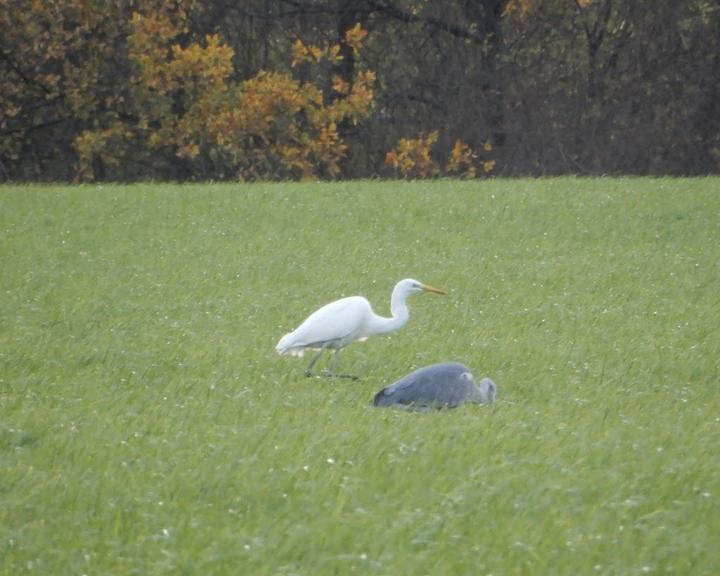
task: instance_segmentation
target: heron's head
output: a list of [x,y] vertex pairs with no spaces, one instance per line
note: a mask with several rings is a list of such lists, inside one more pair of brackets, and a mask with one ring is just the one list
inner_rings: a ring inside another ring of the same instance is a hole
[[495,401],[497,388],[495,384],[491,379],[486,377],[481,380],[478,386],[479,393],[478,398],[478,403],[487,404],[485,403],[493,404]]
[[426,284],[414,279],[403,279],[396,285],[395,290],[409,295],[410,294],[421,292],[429,292],[444,295],[447,293],[442,290]]

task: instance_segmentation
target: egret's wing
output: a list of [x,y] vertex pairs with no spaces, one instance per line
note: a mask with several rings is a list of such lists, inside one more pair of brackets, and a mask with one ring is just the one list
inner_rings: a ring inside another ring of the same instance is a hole
[[294,348],[322,347],[323,345],[347,338],[358,332],[362,328],[371,309],[366,299],[362,297],[349,297],[329,303],[313,313],[295,330],[281,339],[277,349],[288,350]]

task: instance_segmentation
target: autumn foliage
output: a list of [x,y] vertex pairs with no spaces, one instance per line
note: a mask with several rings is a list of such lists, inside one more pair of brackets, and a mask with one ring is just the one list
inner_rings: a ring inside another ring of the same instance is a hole
[[[130,157],[161,158],[176,157],[186,163],[188,174],[194,173],[194,164],[203,164],[203,173],[234,179],[335,177],[348,150],[338,127],[340,122],[358,123],[372,112],[375,76],[371,70],[359,70],[350,81],[332,78],[333,99],[317,84],[293,77],[292,71],[263,70],[248,79],[235,79],[234,50],[216,33],[197,38],[189,32],[188,18],[197,3],[191,0],[139,3],[133,11],[126,2],[87,3],[82,0],[63,0],[51,3],[29,2],[3,3],[0,20],[5,45],[14,49],[0,54],[13,73],[0,81],[0,129],[7,135],[0,143],[0,155],[13,161],[22,155],[25,143],[22,125],[38,128],[70,122],[75,130],[71,142],[77,158],[74,173],[77,180],[101,179]],[[306,60],[315,67],[340,58],[340,46],[331,43],[322,48],[297,41],[293,47],[294,64]],[[353,51],[360,52],[365,32],[359,25],[347,30],[346,41]],[[22,61],[13,57],[22,53]]]
[[[359,22],[347,27],[338,41],[308,42],[299,37],[287,45],[287,64],[259,70],[246,77],[238,76],[235,51],[219,33],[203,34],[193,28],[192,15],[202,16],[208,5],[198,0],[87,3],[83,0],[58,0],[51,2],[1,0],[0,24],[3,34],[0,62],[9,73],[0,78],[0,164],[18,162],[39,144],[32,136],[41,129],[51,142],[74,152],[74,166],[59,167],[79,182],[128,176],[126,165],[154,166],[149,173],[164,165],[181,168],[180,177],[198,175],[219,180],[339,178],[349,154],[346,134],[375,112],[376,73],[362,64],[367,31]],[[436,131],[416,138],[401,139],[385,160],[399,176],[416,178],[434,177],[443,171],[430,154],[438,135]],[[476,176],[476,157],[467,145],[459,143],[447,163],[446,172],[466,177]],[[47,157],[36,165],[57,173],[52,157],[66,157],[66,151]],[[342,66],[345,58],[352,59],[350,68]]]
[[[432,156],[432,148],[438,139],[439,131],[436,130],[425,136],[422,135],[416,138],[401,138],[395,147],[386,154],[385,162],[394,169],[397,174],[405,178],[427,178],[437,176],[441,172],[440,167]],[[490,175],[495,165],[495,160],[487,158],[482,159],[468,144],[457,138],[446,163],[445,168],[445,174],[471,179],[476,177],[480,166],[482,175]],[[483,146],[483,150],[486,156],[494,147],[487,141]]]
[[657,0],[650,11],[636,3],[611,0],[499,0],[490,2],[397,0],[245,0],[236,3],[217,0],[104,0],[0,0],[0,181],[331,179],[398,176],[404,178],[509,176],[555,174],[709,174],[720,170],[720,11],[715,0]]
[[[309,178],[338,175],[347,148],[337,128],[338,122],[349,119],[356,123],[369,114],[372,106],[374,75],[369,71],[360,71],[341,97],[329,103],[321,88],[310,82],[302,82],[287,72],[262,71],[247,80],[236,82],[231,79],[233,51],[215,35],[207,35],[203,42],[191,42],[184,45],[177,41],[183,30],[183,19],[175,12],[174,17],[153,11],[148,14],[133,13],[129,56],[134,65],[133,84],[137,101],[141,103],[141,120],[137,127],[142,129],[148,145],[154,148],[166,148],[186,160],[212,163],[218,173],[241,179],[284,178]],[[305,45],[299,40],[293,45],[293,64],[311,56],[314,64],[338,58],[339,46],[331,45],[321,48]]]
[[[152,149],[164,150],[190,162],[210,163],[218,175],[240,179],[331,177],[337,175],[347,148],[337,128],[337,123],[346,119],[356,123],[369,114],[372,106],[374,76],[371,71],[360,71],[351,85],[343,86],[343,95],[328,104],[322,90],[313,83],[299,81],[286,72],[262,71],[252,78],[237,82],[232,79],[234,51],[216,35],[207,35],[200,41],[180,42],[186,30],[186,11],[175,6],[175,10],[159,9],[131,13],[128,58],[131,65],[131,96],[138,113],[132,122],[115,121],[107,126],[83,132],[75,141],[78,158],[78,176],[84,179],[93,179],[93,164],[99,154],[105,163],[117,162],[124,152],[115,142],[119,140],[131,145],[137,141]],[[339,46],[332,45],[321,48],[304,45],[298,40],[294,46],[294,62],[311,55],[314,63],[319,64],[325,59],[338,59]],[[361,29],[349,30],[355,50],[362,47],[356,39]]]

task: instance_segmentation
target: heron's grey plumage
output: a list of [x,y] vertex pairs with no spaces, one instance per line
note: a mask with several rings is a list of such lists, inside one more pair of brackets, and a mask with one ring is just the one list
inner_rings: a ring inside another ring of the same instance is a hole
[[439,363],[416,370],[376,394],[373,402],[375,406],[382,406],[403,405],[421,408],[425,407],[446,408],[453,408],[464,403],[494,403],[497,387],[490,378],[483,378],[477,386],[471,371],[461,363]]

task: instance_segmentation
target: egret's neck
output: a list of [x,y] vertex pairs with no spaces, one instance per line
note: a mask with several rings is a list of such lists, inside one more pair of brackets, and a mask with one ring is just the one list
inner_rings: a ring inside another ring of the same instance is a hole
[[409,310],[406,304],[407,294],[394,290],[391,297],[391,310],[392,318],[387,318],[376,315],[372,321],[373,332],[377,334],[395,331],[403,327],[407,322],[409,318]]

